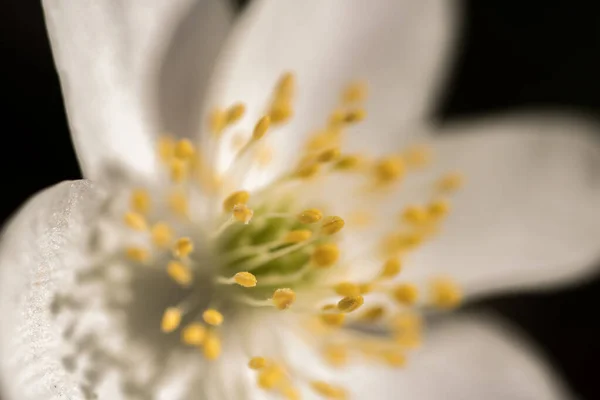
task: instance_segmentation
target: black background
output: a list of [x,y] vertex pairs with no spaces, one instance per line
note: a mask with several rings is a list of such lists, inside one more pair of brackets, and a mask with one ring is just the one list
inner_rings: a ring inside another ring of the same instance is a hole
[[[474,114],[530,108],[561,109],[568,108],[586,112],[600,119],[600,5],[599,1],[505,0],[473,0],[464,2],[466,16],[462,30],[462,44],[458,63],[437,116],[445,120]],[[0,139],[0,222],[4,221],[21,203],[38,190],[65,179],[77,179],[81,177],[70,140],[59,86],[46,36],[40,3],[34,0],[2,0],[0,11],[0,96],[1,100]],[[600,357],[600,327],[595,320],[600,317],[596,306],[600,297],[600,279],[583,286],[549,294],[512,295],[494,299],[470,306],[474,308],[495,309],[522,327],[541,347],[575,392],[583,399],[600,399],[600,387],[597,383]],[[246,1],[234,1],[240,10]]]

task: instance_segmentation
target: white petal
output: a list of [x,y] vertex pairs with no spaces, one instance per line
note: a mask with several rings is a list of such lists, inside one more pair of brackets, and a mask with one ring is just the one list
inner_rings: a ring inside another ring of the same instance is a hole
[[522,115],[508,118],[492,118],[454,125],[441,132],[437,142],[439,165],[447,169],[463,171],[466,177],[466,185],[452,199],[453,209],[438,238],[422,249],[417,250],[407,266],[405,279],[415,279],[446,273],[462,284],[469,295],[477,295],[484,292],[522,288],[534,289],[564,284],[583,279],[596,272],[597,258],[600,253],[600,184],[597,177],[600,166],[600,144],[597,135],[600,130],[598,126],[575,119],[545,116]]
[[350,81],[363,80],[368,81],[370,98],[366,105],[368,117],[358,130],[367,136],[376,135],[425,116],[436,96],[441,76],[446,70],[446,61],[455,31],[457,9],[450,2],[442,0],[413,1],[409,0],[395,0],[364,2],[359,0],[305,1],[286,0],[278,1],[263,0],[255,2],[240,21],[220,62],[211,92],[210,105],[225,106],[237,101],[246,102],[251,108],[240,128],[248,132],[264,110],[274,84],[282,73],[290,70],[297,72],[298,94],[292,123],[279,130],[272,139],[277,148],[276,161],[289,164],[289,153],[299,151],[294,144],[303,135],[323,127],[329,114],[337,105],[341,89]]
[[81,398],[80,389],[65,371],[61,361],[61,332],[51,316],[50,305],[57,290],[64,287],[73,279],[71,267],[80,261],[84,228],[93,218],[99,196],[94,187],[87,180],[61,183],[43,191],[26,204],[4,232],[0,254],[0,308],[2,315],[2,325],[0,341],[1,373],[3,396],[7,399],[39,400],[65,398],[73,399]]
[[[44,0],[43,4],[54,55],[62,86],[67,111],[75,145],[85,177],[95,179],[113,169],[126,167],[134,172],[151,173],[154,167],[153,137],[166,129],[190,129],[186,113],[192,111],[192,100],[198,100],[193,90],[202,90],[212,67],[213,57],[229,23],[225,2],[214,0],[139,0],[123,2],[115,0],[85,0],[74,2],[66,0]],[[187,90],[183,90],[182,79],[186,79]]]
[[556,400],[569,398],[560,381],[538,353],[516,332],[504,323],[490,317],[461,316],[441,323],[433,327],[426,338],[423,347],[409,358],[407,365],[402,371],[371,366],[354,368],[344,377],[347,387],[353,388],[354,399],[377,399],[436,400],[440,399],[455,400],[505,400],[529,400],[533,399]]

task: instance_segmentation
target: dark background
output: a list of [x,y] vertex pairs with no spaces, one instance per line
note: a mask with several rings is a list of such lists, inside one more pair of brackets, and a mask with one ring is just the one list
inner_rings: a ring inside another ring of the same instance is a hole
[[[459,60],[437,117],[441,119],[451,119],[467,115],[530,108],[568,108],[589,113],[600,119],[600,1],[507,0],[464,1],[466,16],[462,32],[462,44]],[[64,113],[60,90],[47,39],[40,4],[35,0],[2,0],[0,10],[0,99],[2,141],[0,145],[0,224],[24,201],[36,191],[65,179],[77,179],[81,177],[73,150]],[[600,280],[596,279],[584,286],[550,294],[513,295],[490,300],[471,306],[475,308],[495,309],[523,328],[541,347],[575,392],[583,399],[600,399],[600,387],[597,383],[600,357],[600,326],[596,322],[600,293]],[[239,9],[244,6],[245,0],[233,1]]]

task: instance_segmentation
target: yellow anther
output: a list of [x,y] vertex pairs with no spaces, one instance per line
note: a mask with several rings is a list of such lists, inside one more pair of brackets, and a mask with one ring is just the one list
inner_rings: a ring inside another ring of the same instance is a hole
[[450,209],[450,204],[447,200],[443,199],[439,199],[433,201],[428,205],[427,210],[430,216],[435,219],[439,219],[445,217],[448,213]]
[[267,365],[267,360],[263,357],[255,357],[251,358],[248,364],[248,368],[255,370],[259,370],[266,367]]
[[416,168],[421,167],[428,165],[431,161],[432,157],[432,152],[430,148],[426,146],[415,146],[406,151],[404,158],[407,166]]
[[307,209],[302,212],[298,215],[298,219],[300,223],[306,224],[310,224],[315,223],[319,221],[323,218],[323,215],[321,211],[317,209]]
[[316,160],[319,162],[323,163],[327,163],[335,160],[336,159],[340,156],[340,152],[339,148],[333,148],[322,151],[319,155],[318,153]]
[[216,333],[211,331],[207,331],[203,346],[203,351],[204,357],[208,360],[216,360],[220,356],[221,352],[221,341],[219,337]]
[[321,321],[326,325],[330,327],[338,327],[342,326],[345,320],[345,314],[337,313],[328,312],[320,314]]
[[338,309],[343,312],[348,313],[352,312],[361,307],[364,303],[364,298],[360,295],[358,296],[348,296],[341,299],[337,304]]
[[295,78],[294,74],[290,72],[285,72],[280,78],[277,83],[274,91],[276,99],[287,99],[291,98],[294,94],[295,84]]
[[167,266],[167,273],[171,279],[182,286],[189,286],[191,283],[193,278],[193,274],[190,268],[180,262],[176,261],[170,261]]
[[238,103],[233,105],[226,110],[225,120],[227,125],[229,125],[237,122],[244,116],[245,112],[246,109],[244,104],[242,103]]
[[327,268],[333,265],[338,261],[340,254],[339,248],[335,244],[331,243],[326,243],[317,246],[313,252],[312,257],[312,261],[315,266],[321,268]]
[[400,273],[401,269],[401,261],[396,257],[392,257],[387,260],[384,264],[380,273],[380,278],[392,278],[396,276]]
[[335,129],[341,126],[345,120],[347,113],[342,109],[334,109],[329,116],[328,125],[330,129]]
[[357,109],[347,112],[344,116],[344,122],[348,124],[358,123],[359,122],[363,121],[366,117],[366,111],[363,109]]
[[276,387],[281,383],[284,378],[284,372],[279,366],[275,365],[271,365],[260,370],[257,381],[258,385],[261,389],[268,390],[272,389]]
[[187,216],[189,207],[188,204],[188,200],[185,194],[181,192],[177,191],[170,194],[168,198],[168,204],[172,211],[178,215],[183,217]]
[[155,245],[159,247],[164,248],[169,246],[172,240],[172,231],[170,227],[165,223],[160,222],[154,225],[151,230],[151,235],[152,241]]
[[151,204],[151,199],[149,193],[145,190],[141,189],[137,189],[132,192],[130,203],[132,210],[141,214],[146,214],[150,210]]
[[449,173],[440,178],[437,183],[437,186],[440,191],[447,192],[453,192],[461,188],[463,184],[464,179],[462,175],[458,173]]
[[324,351],[324,356],[328,363],[334,366],[338,367],[347,364],[348,360],[348,350],[345,346],[337,345],[329,345]]
[[443,309],[451,309],[459,306],[462,300],[463,296],[462,292],[456,282],[453,281],[447,278],[439,278],[432,281],[431,286],[431,303],[436,307]]
[[409,284],[400,284],[393,289],[392,293],[395,299],[400,303],[406,305],[414,305],[418,298],[418,290],[415,285]]
[[270,116],[264,116],[259,120],[255,126],[252,137],[254,140],[258,140],[262,138],[267,132],[269,128],[271,120]]
[[388,183],[399,180],[403,177],[405,173],[405,169],[404,162],[401,157],[396,156],[392,156],[383,159],[377,162],[375,166],[375,175],[378,181],[382,183]]
[[252,209],[250,209],[247,205],[243,204],[236,204],[233,208],[232,212],[233,216],[236,220],[245,224],[248,224],[251,220],[253,216],[254,213]]
[[335,170],[345,171],[354,170],[360,167],[364,162],[364,161],[360,156],[356,155],[345,155],[340,157],[334,165]]
[[325,398],[333,400],[344,400],[348,397],[346,392],[343,388],[334,386],[322,381],[311,381],[311,386],[315,392]]
[[406,207],[402,213],[402,219],[406,222],[413,225],[421,225],[428,222],[428,218],[429,214],[427,209],[424,207],[415,205],[411,205]]
[[323,306],[322,305],[322,310],[325,311],[337,311],[337,306],[334,304],[327,304]]
[[367,294],[373,291],[374,287],[374,283],[370,282],[366,282],[359,285],[360,290],[360,294]]
[[178,239],[177,239],[173,247],[173,254],[175,257],[182,258],[186,257],[193,251],[194,247],[192,240],[188,237],[183,237]]
[[304,165],[302,165],[297,168],[294,174],[295,177],[300,178],[306,179],[311,178],[315,176],[319,173],[321,167],[319,163],[307,163]]
[[257,279],[255,275],[249,272],[238,272],[233,276],[233,280],[239,285],[247,288],[254,287],[257,285]]
[[222,323],[224,318],[222,314],[218,311],[214,309],[208,309],[204,311],[202,316],[204,321],[208,324],[214,326],[220,326]]
[[312,135],[306,143],[305,147],[309,152],[313,152],[323,150],[329,148],[335,147],[339,147],[340,143],[340,136],[338,132],[334,130],[328,130],[326,131],[317,133]]
[[163,136],[158,139],[158,154],[160,158],[164,163],[168,162],[172,159],[174,155],[175,141],[172,137],[167,136]]
[[326,235],[331,235],[336,233],[340,231],[344,227],[345,223],[341,217],[337,216],[329,216],[324,218],[322,223],[321,232]]
[[335,293],[341,296],[357,296],[361,294],[360,291],[360,286],[357,284],[350,282],[341,282],[334,286]]
[[269,116],[273,124],[281,124],[287,122],[293,115],[293,109],[291,104],[289,100],[276,100],[271,106],[269,112]]
[[299,390],[292,386],[287,386],[282,389],[281,393],[285,400],[301,400],[301,395],[299,391]]
[[175,307],[169,307],[164,311],[161,323],[161,330],[166,333],[172,332],[178,328],[181,322],[182,316],[182,312],[179,308]]
[[195,147],[189,139],[181,139],[176,143],[174,151],[174,155],[178,158],[184,160],[188,160],[192,158],[195,154]]
[[379,320],[384,316],[385,310],[383,307],[379,306],[373,306],[364,311],[363,312],[360,317],[363,321],[371,322],[375,322]]
[[297,229],[299,230],[294,230],[287,233],[283,239],[284,243],[298,243],[303,242],[311,238],[312,234],[312,231],[304,229]]
[[397,367],[402,367],[406,365],[406,358],[404,354],[403,355],[400,351],[394,350],[396,351],[387,351],[382,354],[382,357],[388,366],[399,368]]
[[255,160],[258,164],[261,167],[265,167],[271,163],[273,159],[273,154],[274,152],[272,147],[265,144],[261,145],[263,146],[260,146],[256,153]]
[[128,247],[126,250],[126,257],[133,261],[140,262],[144,262],[148,260],[150,255],[148,251],[146,249],[138,247]]
[[272,300],[276,308],[280,310],[284,310],[289,308],[296,300],[296,296],[295,292],[291,289],[287,288],[282,288],[275,290],[273,295]]
[[197,321],[186,326],[182,331],[181,336],[181,340],[184,344],[192,346],[201,346],[204,342],[206,338],[207,334],[207,328]]
[[148,227],[146,220],[144,216],[136,212],[127,212],[124,216],[124,221],[127,226],[133,230],[142,231],[146,230]]
[[382,240],[381,246],[383,251],[386,255],[396,255],[403,252],[415,249],[417,247],[423,242],[423,236],[418,232],[403,232],[401,233],[396,233],[390,234],[385,236]]
[[173,159],[170,163],[171,180],[176,183],[181,183],[187,176],[187,166],[185,161],[180,159]]
[[349,104],[363,101],[367,95],[367,87],[366,83],[362,82],[353,82],[346,87],[342,93],[342,97],[341,99],[343,103]]
[[245,204],[249,201],[250,196],[249,192],[245,191],[236,191],[228,196],[223,202],[223,210],[227,213],[232,212],[235,205],[240,204]]
[[217,136],[217,137],[221,135],[223,131],[227,124],[226,112],[222,109],[216,109],[212,111],[212,112],[209,118],[209,126],[210,132]]

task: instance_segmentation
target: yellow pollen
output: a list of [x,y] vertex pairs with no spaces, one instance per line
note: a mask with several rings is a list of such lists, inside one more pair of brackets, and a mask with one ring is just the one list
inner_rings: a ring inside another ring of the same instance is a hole
[[164,333],[168,333],[172,332],[178,328],[181,322],[182,316],[182,312],[179,308],[173,307],[169,307],[164,311],[161,323],[161,329]]
[[201,323],[195,322],[186,326],[183,330],[181,334],[181,340],[184,344],[192,346],[201,346],[204,342],[207,335],[207,330]]
[[366,294],[372,292],[374,288],[374,284],[371,282],[366,282],[368,283],[363,283],[359,285],[360,290],[360,294]]
[[380,274],[380,278],[392,278],[396,276],[400,273],[401,269],[401,262],[396,256],[387,260],[384,264]]
[[204,311],[202,316],[204,321],[208,324],[214,326],[220,326],[222,323],[224,318],[222,314],[218,311],[214,309],[208,309]]
[[307,142],[305,146],[309,152],[313,152],[330,148],[335,147],[339,147],[340,143],[340,136],[338,132],[334,130],[330,130],[322,132],[318,132],[311,137]]
[[288,121],[292,117],[293,113],[293,109],[291,103],[287,100],[278,100],[273,103],[270,109],[269,114],[272,124],[281,124]]
[[325,382],[321,381],[311,381],[311,386],[315,392],[325,398],[333,400],[343,400],[347,399],[347,395],[346,391],[342,388],[333,386]]
[[384,183],[390,183],[396,181],[400,179],[404,176],[405,172],[405,167],[402,158],[397,156],[393,157],[385,158],[376,163],[375,168],[375,175],[379,182]]
[[458,285],[453,281],[447,278],[439,278],[432,281],[431,286],[431,303],[435,306],[442,309],[450,309],[459,306],[462,300],[463,295]]
[[438,189],[443,192],[453,192],[461,188],[463,184],[464,179],[462,175],[458,173],[449,173],[440,178],[437,184]]
[[337,130],[342,125],[345,120],[347,113],[342,109],[339,109],[339,108],[332,111],[329,117],[328,124],[329,129],[332,130]]
[[280,310],[285,310],[289,308],[296,300],[296,296],[295,292],[291,289],[287,288],[282,288],[275,290],[273,295],[272,300],[276,308]]
[[170,261],[167,266],[167,273],[171,279],[172,279],[177,283],[183,286],[189,286],[192,281],[193,277],[192,271],[188,267],[181,263],[177,261]]
[[321,232],[326,235],[331,235],[336,233],[340,231],[344,227],[345,223],[341,217],[337,216],[329,216],[324,218],[322,223]]
[[172,231],[170,227],[165,223],[156,223],[151,230],[151,234],[152,242],[157,246],[163,248],[168,247],[171,242],[172,238]]
[[249,272],[239,272],[235,274],[233,278],[235,282],[236,283],[241,286],[248,288],[253,287],[255,287],[257,283],[257,279],[254,274],[253,274]]
[[230,107],[226,110],[225,119],[227,125],[229,125],[237,122],[244,116],[245,112],[245,105],[242,103],[237,103]]
[[133,191],[130,201],[131,208],[136,212],[142,214],[146,214],[150,210],[151,204],[151,199],[149,194],[146,190],[138,189]]
[[267,360],[263,357],[255,357],[251,358],[248,364],[249,368],[255,370],[259,370],[266,367],[267,365]]
[[313,177],[319,173],[321,167],[320,164],[316,163],[308,163],[304,165],[302,165],[295,171],[294,176],[298,178],[308,179]]
[[176,183],[181,183],[186,178],[187,174],[187,166],[185,161],[180,159],[173,159],[170,163],[171,180]]
[[135,212],[127,212],[124,216],[124,221],[127,226],[133,230],[142,231],[146,230],[148,227],[146,220],[143,215]]
[[385,312],[384,308],[380,306],[374,306],[369,308],[362,313],[360,318],[364,321],[370,322],[374,322],[380,320],[383,316]]
[[418,295],[418,291],[415,285],[409,284],[400,284],[395,287],[392,292],[395,299],[400,303],[406,305],[413,305],[417,301]]
[[357,296],[361,294],[360,291],[360,286],[354,283],[348,282],[342,282],[334,286],[335,293],[341,296]]
[[182,237],[177,240],[173,248],[173,253],[175,257],[182,258],[186,257],[192,252],[194,248],[192,240],[188,237]]
[[221,135],[223,131],[227,124],[226,114],[225,110],[221,109],[216,109],[212,111],[210,117],[209,128],[212,133],[217,137]]
[[234,207],[239,204],[245,204],[249,201],[250,196],[249,192],[245,191],[236,191],[228,196],[223,202],[223,210],[227,213],[232,212]]
[[345,346],[337,345],[329,345],[324,351],[324,356],[328,363],[334,366],[338,367],[347,364],[348,360],[348,350]]
[[252,137],[255,140],[260,140],[266,134],[268,129],[270,125],[271,119],[269,116],[264,116],[259,120],[255,126]]
[[340,150],[337,148],[331,148],[333,149],[328,149],[323,151],[317,156],[316,160],[321,163],[327,163],[336,160],[340,155]]
[[312,257],[312,261],[314,265],[320,268],[327,268],[332,266],[338,261],[340,254],[339,248],[335,244],[331,243],[325,243],[317,246],[313,252]]
[[338,309],[343,312],[349,313],[361,307],[364,303],[364,298],[360,295],[358,296],[348,296],[341,299],[337,304]]
[[273,365],[264,368],[260,370],[257,381],[258,385],[261,389],[269,390],[274,388],[279,385],[282,381],[284,377],[284,372],[279,366]]
[[298,243],[303,242],[311,238],[312,234],[312,231],[304,229],[298,229],[300,230],[295,230],[288,232],[285,236],[283,240],[286,243]]
[[346,314],[326,312],[328,313],[322,313],[320,316],[322,322],[327,326],[336,328],[342,326],[345,320],[345,315]]
[[363,109],[355,109],[357,110],[352,110],[348,112],[344,115],[344,122],[350,124],[356,123],[360,122],[365,119],[366,115],[366,111]]
[[233,208],[232,212],[233,216],[237,221],[242,222],[245,224],[248,224],[252,218],[254,213],[252,209],[250,209],[247,205],[243,204],[236,204]]
[[361,166],[365,162],[360,156],[356,155],[345,155],[340,157],[334,165],[334,169],[344,171],[354,170]]
[[185,194],[181,192],[174,192],[169,195],[168,199],[168,203],[171,210],[177,214],[177,215],[185,217],[188,213],[188,200]]
[[298,215],[298,219],[300,223],[307,224],[311,224],[315,223],[319,221],[323,218],[323,215],[321,211],[317,209],[307,209],[302,212]]
[[150,255],[149,254],[148,250],[138,247],[128,247],[126,250],[126,257],[133,261],[140,262],[144,262],[148,260]]
[[397,351],[387,351],[382,354],[384,360],[388,366],[393,367],[401,367],[405,366],[406,362],[406,357],[401,352]]
[[203,351],[204,357],[208,360],[216,360],[220,356],[221,352],[221,341],[215,332],[207,331],[203,346]]
[[280,78],[276,85],[275,90],[275,97],[278,99],[287,99],[291,98],[294,94],[295,82],[295,78],[294,74],[290,72],[285,72]]
[[402,213],[402,217],[404,221],[410,224],[415,225],[421,225],[428,222],[428,210],[421,206],[412,205],[407,207]]
[[366,83],[362,82],[353,82],[346,87],[343,92],[341,98],[342,102],[346,104],[350,104],[360,102],[364,100],[367,95],[367,87]]
[[439,199],[433,201],[428,205],[427,210],[430,216],[435,219],[439,219],[445,217],[448,213],[450,209],[450,205],[448,201],[443,199]]
[[192,158],[195,154],[195,148],[189,139],[180,139],[175,146],[174,153],[175,157],[184,160],[188,160]]

